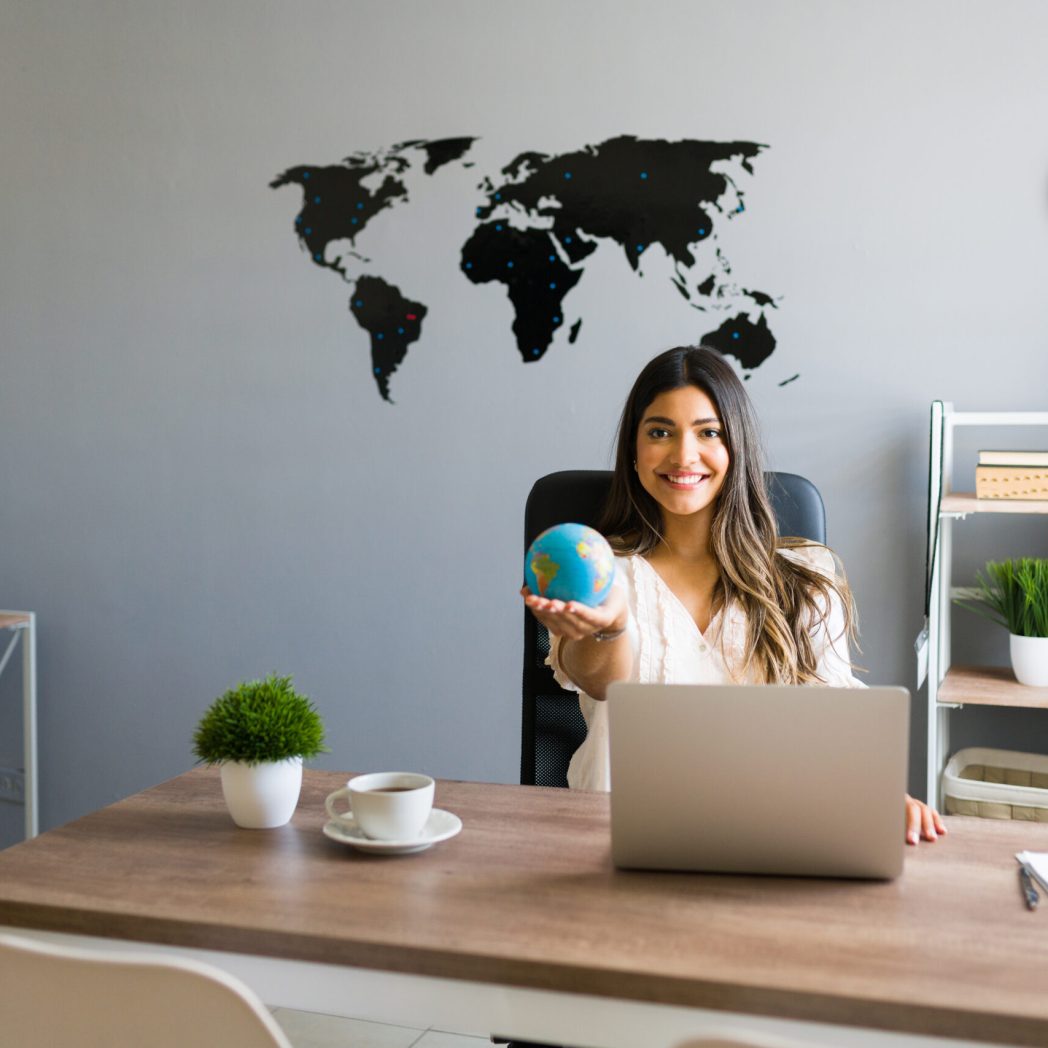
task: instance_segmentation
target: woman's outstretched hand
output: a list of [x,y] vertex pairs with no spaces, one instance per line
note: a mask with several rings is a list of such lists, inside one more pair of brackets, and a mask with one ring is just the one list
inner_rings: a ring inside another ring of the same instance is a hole
[[934,841],[948,832],[939,813],[926,804],[913,798],[907,794],[905,798],[906,820],[906,840],[908,844],[916,845],[919,840]]
[[526,605],[551,634],[570,640],[581,640],[599,631],[614,631],[626,626],[628,616],[625,595],[619,587],[613,585],[608,596],[599,606],[592,607],[577,601],[567,602],[549,599],[533,594],[525,585],[520,591]]

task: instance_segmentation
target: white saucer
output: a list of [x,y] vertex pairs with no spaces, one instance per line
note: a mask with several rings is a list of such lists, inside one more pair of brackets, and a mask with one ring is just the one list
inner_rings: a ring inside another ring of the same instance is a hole
[[389,841],[368,838],[354,821],[349,813],[338,822],[331,820],[324,825],[323,832],[326,837],[339,843],[347,844],[361,851],[382,854],[407,854],[424,850],[437,843],[457,835],[463,826],[459,817],[445,810],[434,808],[431,813],[419,836],[413,840]]

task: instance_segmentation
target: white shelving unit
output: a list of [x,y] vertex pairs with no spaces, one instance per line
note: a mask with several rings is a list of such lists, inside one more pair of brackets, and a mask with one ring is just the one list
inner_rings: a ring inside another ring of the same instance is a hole
[[0,675],[2,675],[19,640],[22,641],[23,736],[24,788],[24,822],[26,839],[34,837],[39,833],[37,724],[36,653],[36,618],[33,612],[0,610],[0,633],[7,632],[11,634],[0,654]]
[[1048,501],[978,500],[973,493],[956,493],[953,488],[955,430],[959,427],[1046,426],[1044,445],[1048,448],[1048,412],[957,412],[949,402],[934,401],[931,410],[928,541],[931,595],[928,628],[927,749],[927,797],[930,803],[941,804],[941,773],[950,754],[949,731],[949,710],[970,704],[1048,709],[1048,688],[1035,688],[1017,684],[1009,668],[953,665],[951,656],[951,599],[964,591],[952,586],[953,527],[971,514],[1048,514]]

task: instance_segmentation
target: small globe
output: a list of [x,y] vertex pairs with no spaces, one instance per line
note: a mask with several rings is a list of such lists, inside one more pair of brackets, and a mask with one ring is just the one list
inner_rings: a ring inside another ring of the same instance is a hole
[[525,581],[531,592],[549,599],[578,602],[597,607],[610,592],[615,570],[613,551],[604,537],[594,529],[577,523],[564,523],[552,527],[541,533],[530,546],[525,557]]

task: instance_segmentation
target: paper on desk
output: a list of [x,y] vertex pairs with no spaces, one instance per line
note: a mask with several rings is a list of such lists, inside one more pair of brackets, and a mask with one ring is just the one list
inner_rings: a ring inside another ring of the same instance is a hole
[[1048,853],[1022,851],[1016,854],[1016,859],[1021,863],[1027,865],[1034,876],[1044,890],[1048,892]]

